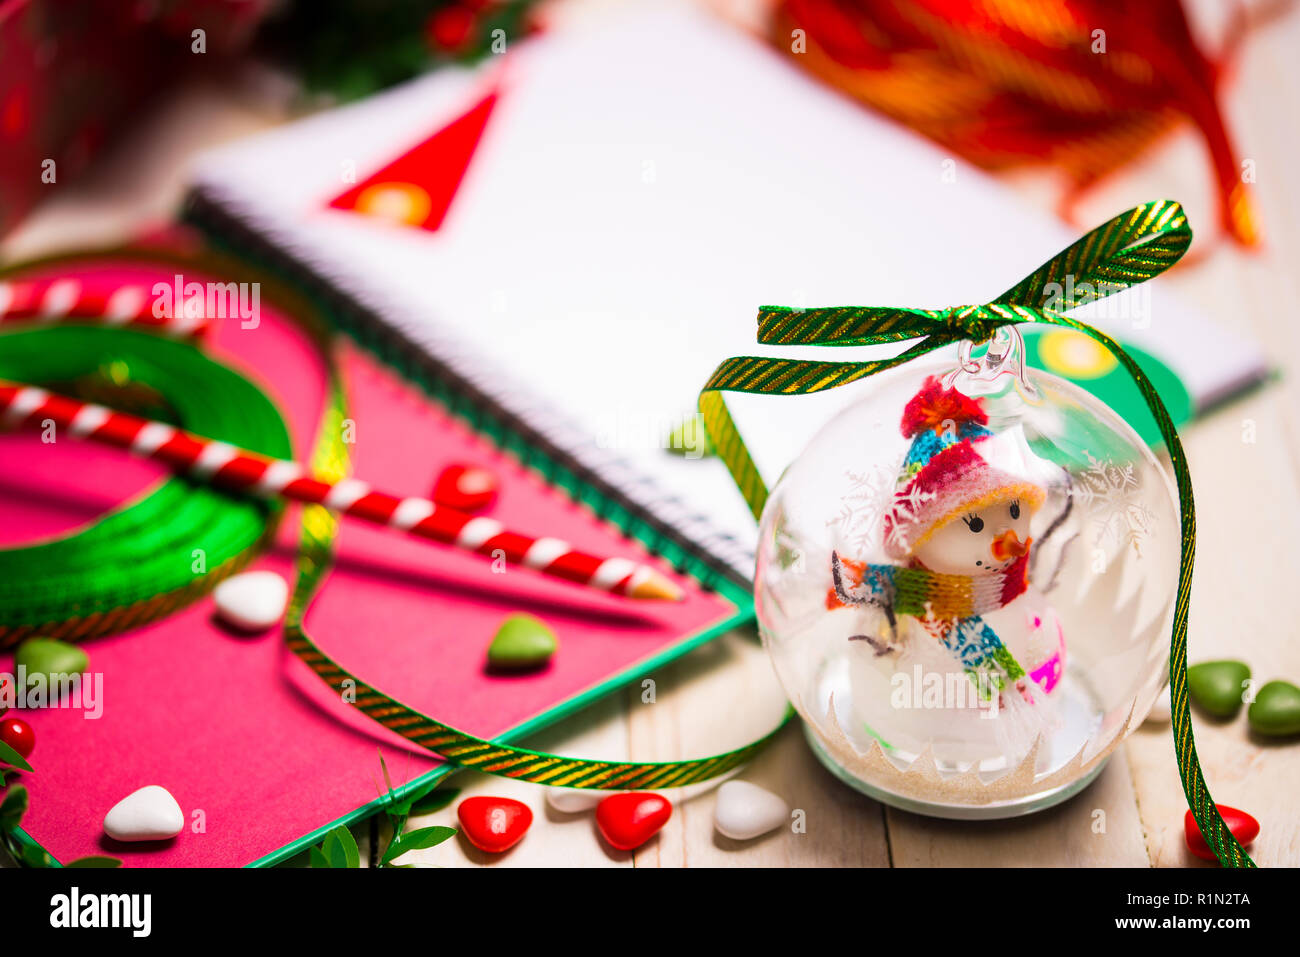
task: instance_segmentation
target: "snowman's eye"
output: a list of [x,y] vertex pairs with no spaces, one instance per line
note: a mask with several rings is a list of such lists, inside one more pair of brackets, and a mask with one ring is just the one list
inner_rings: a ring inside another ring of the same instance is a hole
[[985,523],[978,515],[972,514],[963,518],[969,529],[974,533],[978,533],[982,531]]
[[1010,515],[1013,520],[1019,519],[1021,512],[1019,501],[1013,501],[1010,506]]

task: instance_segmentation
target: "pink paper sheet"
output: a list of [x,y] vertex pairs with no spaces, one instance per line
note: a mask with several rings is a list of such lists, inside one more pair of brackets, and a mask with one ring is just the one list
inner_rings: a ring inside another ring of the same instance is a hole
[[[23,827],[61,862],[89,854],[113,854],[130,866],[225,866],[249,864],[375,799],[381,747],[395,776],[409,780],[436,766],[436,761],[354,712],[283,648],[278,632],[238,638],[212,621],[209,598],[151,626],[87,643],[91,671],[103,674],[103,714],[96,720],[68,708],[21,712],[35,731],[34,774],[22,775],[33,801]],[[735,605],[674,575],[688,595],[681,603],[632,602],[551,580],[522,568],[494,575],[489,561],[356,523],[343,524],[337,565],[307,617],[308,628],[326,652],[370,684],[454,726],[490,738],[545,714],[571,698],[682,644],[735,615]],[[643,549],[493,448],[366,356],[352,350],[344,361],[356,433],[353,473],[381,490],[428,495],[438,470],[455,461],[485,464],[502,476],[503,490],[491,514],[511,527],[562,537],[597,554],[646,557]],[[146,489],[163,475],[158,468],[109,450],[69,441],[44,446],[34,435],[0,434],[0,461],[25,475],[0,487],[0,544],[13,545],[68,531]],[[207,347],[264,387],[287,416],[298,455],[308,450],[323,397],[324,370],[308,340],[264,301],[259,329],[224,321]],[[102,817],[118,799],[146,784],[162,784],[177,798],[191,826],[173,841],[147,845],[120,845],[102,835]],[[488,675],[483,668],[484,651],[503,615],[518,609],[538,614],[556,628],[561,648],[545,672],[523,676]],[[107,259],[74,267],[87,286],[170,281],[173,267]],[[296,509],[285,517],[277,547],[254,564],[292,578],[291,561],[298,528]],[[0,671],[12,672],[12,655],[4,655]],[[185,279],[206,279],[187,269]]]

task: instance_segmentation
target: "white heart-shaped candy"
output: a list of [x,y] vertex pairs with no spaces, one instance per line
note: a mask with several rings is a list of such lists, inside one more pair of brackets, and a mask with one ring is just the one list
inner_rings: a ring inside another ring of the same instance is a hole
[[754,784],[739,780],[731,780],[722,784],[717,791],[714,813],[714,823],[717,830],[725,836],[737,840],[748,840],[768,832],[782,825],[788,820],[790,812],[788,805],[778,796]]
[[213,594],[217,615],[228,624],[246,631],[262,631],[271,627],[283,617],[289,597],[289,585],[280,575],[269,571],[253,571],[235,575],[218,584]]
[[150,785],[141,788],[124,798],[112,807],[104,818],[103,826],[106,834],[116,840],[126,842],[160,840],[176,837],[184,828],[185,820],[182,810],[172,795],[162,786]]

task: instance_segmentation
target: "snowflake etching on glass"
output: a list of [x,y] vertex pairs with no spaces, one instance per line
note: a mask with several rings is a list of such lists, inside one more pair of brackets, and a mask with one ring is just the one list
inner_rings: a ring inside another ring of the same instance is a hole
[[1078,480],[1071,492],[1076,499],[1091,508],[1097,543],[1110,536],[1123,546],[1131,545],[1138,556],[1142,555],[1142,545],[1150,533],[1154,514],[1136,495],[1140,487],[1133,464],[1118,465],[1100,460],[1084,449],[1090,467],[1078,474]]
[[865,472],[846,470],[845,474],[849,482],[849,489],[841,498],[838,513],[826,522],[826,527],[835,527],[843,544],[856,553],[867,550],[889,504],[893,489],[893,481],[881,466],[874,466]]

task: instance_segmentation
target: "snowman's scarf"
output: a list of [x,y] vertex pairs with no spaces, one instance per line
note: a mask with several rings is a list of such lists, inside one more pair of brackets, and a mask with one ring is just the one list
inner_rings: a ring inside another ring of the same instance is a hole
[[982,692],[989,682],[1000,690],[1007,681],[1014,682],[1025,676],[1025,671],[981,615],[1004,607],[1024,592],[1027,586],[1028,555],[1022,555],[1004,571],[986,573],[977,577],[938,573],[919,567],[871,564],[844,559],[832,552],[833,589],[828,596],[828,605],[875,605],[882,609],[893,626],[899,613],[914,617],[932,634],[941,640]]

